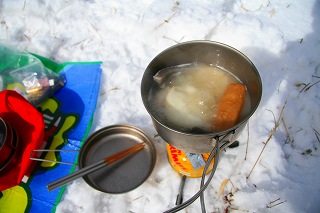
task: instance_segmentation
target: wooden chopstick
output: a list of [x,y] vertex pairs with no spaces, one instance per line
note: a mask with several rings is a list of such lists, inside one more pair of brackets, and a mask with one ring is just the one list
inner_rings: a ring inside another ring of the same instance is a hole
[[145,146],[145,142],[141,142],[143,143],[135,144],[137,145],[133,146],[132,147],[125,150],[119,152],[115,154],[104,159],[105,164],[107,165],[112,163],[122,158],[135,152],[140,150]]
[[59,179],[48,184],[47,185],[48,192],[55,189],[72,181],[83,176],[93,172],[102,168],[123,158],[140,150],[144,148],[146,142],[142,142],[142,143],[137,144],[125,150],[121,151],[102,160],[90,165],[80,169],[75,172],[72,173]]

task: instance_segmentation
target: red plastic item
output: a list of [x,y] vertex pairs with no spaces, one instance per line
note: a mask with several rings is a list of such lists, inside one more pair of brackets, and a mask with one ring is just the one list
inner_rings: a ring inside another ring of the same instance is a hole
[[18,185],[31,166],[34,162],[30,159],[30,155],[31,151],[40,147],[43,142],[44,130],[45,126],[43,117],[41,113],[33,106],[22,96],[16,92],[11,90],[5,90],[0,92],[0,117],[6,122],[16,131],[18,139],[17,148],[15,155],[12,159],[11,166],[0,171],[0,191],[10,188],[14,186]]

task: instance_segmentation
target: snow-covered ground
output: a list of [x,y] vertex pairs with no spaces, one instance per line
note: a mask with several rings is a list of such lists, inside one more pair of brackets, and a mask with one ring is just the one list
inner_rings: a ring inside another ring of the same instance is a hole
[[[53,1],[1,0],[0,5],[0,39],[5,40],[19,48],[39,54],[59,62],[72,61],[103,61],[101,87],[96,111],[91,132],[112,124],[127,123],[141,128],[152,138],[156,133],[149,116],[142,103],[140,92],[141,78],[149,62],[159,53],[169,47],[178,43],[193,40],[209,40],[221,42],[232,46],[247,55],[259,70],[263,84],[263,96],[259,107],[240,136],[240,146],[222,152],[216,173],[205,193],[207,212],[281,212],[285,213],[320,212],[320,179],[320,97],[320,42],[320,2],[316,0],[297,1],[291,0],[276,1],[272,0],[220,0],[212,1],[208,0],[186,1],[158,0],[107,1],[99,0],[61,0]],[[114,195],[99,192],[91,188],[80,178],[69,185],[56,211],[61,213],[78,212],[161,212],[174,207],[181,177],[171,167],[167,159],[164,141],[160,137],[153,139],[157,149],[157,162],[152,174],[141,186],[129,193]],[[186,179],[184,199],[190,198],[199,189],[200,179]],[[200,204],[198,200],[181,212],[201,212]],[[221,186],[229,180],[223,189],[219,192]]]

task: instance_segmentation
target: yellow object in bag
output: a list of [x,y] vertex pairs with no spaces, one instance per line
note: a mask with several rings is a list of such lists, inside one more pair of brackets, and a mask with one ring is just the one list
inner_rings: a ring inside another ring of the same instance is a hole
[[[177,171],[179,173],[188,177],[193,178],[197,178],[202,176],[203,172],[206,162],[210,155],[210,153],[199,154],[187,153],[174,147],[169,144],[166,144],[167,153],[168,157],[168,160],[173,169]],[[212,160],[206,173],[207,175],[211,172],[213,168],[214,160]]]

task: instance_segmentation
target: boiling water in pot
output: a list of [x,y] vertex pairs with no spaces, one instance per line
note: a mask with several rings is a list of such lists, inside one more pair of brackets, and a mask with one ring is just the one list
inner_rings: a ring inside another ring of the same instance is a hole
[[[157,120],[176,130],[189,133],[202,134],[215,132],[212,126],[212,122],[215,116],[215,112],[220,99],[229,84],[235,82],[240,82],[238,78],[231,73],[219,67],[203,64],[193,63],[195,64],[187,64],[165,68],[156,73],[148,98],[150,109]],[[250,112],[250,98],[247,90],[244,106],[241,111],[239,120],[246,117]]]

